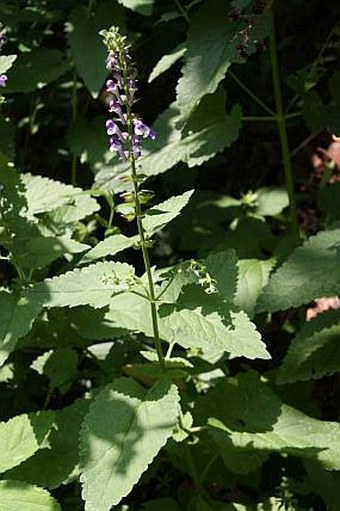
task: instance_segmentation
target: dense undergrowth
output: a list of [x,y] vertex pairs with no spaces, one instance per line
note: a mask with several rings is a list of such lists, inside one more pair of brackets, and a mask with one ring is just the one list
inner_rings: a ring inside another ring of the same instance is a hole
[[338,371],[340,367],[340,259],[339,106],[340,74],[337,65],[340,31],[336,1],[326,7],[321,1],[197,0],[29,0],[2,0],[0,7],[0,91],[2,95],[0,126],[0,510],[13,511],[211,511],[339,511],[340,494],[340,400]]

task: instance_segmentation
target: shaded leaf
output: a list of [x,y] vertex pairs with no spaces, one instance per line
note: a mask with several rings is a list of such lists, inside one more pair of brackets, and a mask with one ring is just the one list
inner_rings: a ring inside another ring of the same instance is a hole
[[20,297],[19,295],[0,290],[0,308],[1,312],[0,333],[0,366],[3,364],[9,355],[15,348],[18,339],[22,337],[28,333],[35,319],[41,311],[41,304],[37,301],[33,299]]
[[303,325],[302,329],[298,333],[292,340],[287,353],[277,374],[277,379],[278,383],[289,383],[301,380],[308,380],[312,378],[317,378],[337,372],[340,368],[340,348],[339,344],[340,326],[340,310],[328,310]]
[[77,368],[78,357],[76,352],[70,348],[60,348],[62,349],[53,350],[46,352],[34,360],[31,366],[34,369],[40,374],[45,375],[50,381],[50,387],[53,389],[58,388],[61,393],[65,393],[69,389],[76,374]]
[[181,210],[185,207],[194,191],[187,191],[181,195],[172,197],[164,202],[160,203],[145,211],[145,214],[142,221],[144,230],[145,230],[147,237],[151,237],[156,232],[162,229],[170,222],[180,214]]
[[276,270],[270,277],[267,285],[260,296],[257,309],[259,312],[264,311],[272,312],[298,306],[307,303],[316,298],[324,296],[334,296],[340,293],[340,254],[339,249],[340,229],[319,232],[317,235],[311,237],[302,246],[297,248],[283,265]]
[[132,380],[128,379],[119,379],[106,387],[98,394],[85,419],[81,433],[80,445],[83,471],[81,478],[83,485],[83,496],[88,510],[109,511],[113,505],[119,503],[122,498],[127,495],[170,436],[175,425],[179,411],[177,387],[162,379],[150,389],[145,389]]
[[54,412],[46,411],[35,413],[27,415],[21,415],[14,417],[8,421],[0,423],[0,471],[1,473],[14,467],[30,457],[40,448],[46,446],[45,442],[52,428],[54,419]]
[[72,477],[79,474],[79,433],[81,424],[88,409],[89,400],[82,399],[61,410],[55,411],[55,426],[48,439],[49,447],[40,449],[32,456],[18,466],[7,472],[5,477],[10,479],[21,480],[51,489],[57,488],[60,484],[68,482]]
[[236,254],[234,250],[231,249],[224,252],[219,252],[209,255],[205,262],[209,273],[214,280],[216,280],[218,292],[229,304],[233,304],[237,286],[238,275],[237,260]]
[[[6,92],[29,92],[33,91],[37,88],[41,88],[47,84],[57,79],[69,69],[69,64],[64,58],[63,53],[58,50],[49,48],[38,48],[29,52],[21,53],[17,58],[11,69],[8,72],[8,80],[6,87]],[[23,81],[23,75],[25,78]]]
[[148,80],[149,84],[151,82],[170,68],[174,64],[185,54],[186,50],[183,44],[179,44],[170,54],[163,55],[151,72]]
[[0,509],[4,511],[17,511],[22,508],[26,511],[61,511],[61,508],[57,501],[45,490],[28,484],[24,482],[5,480],[0,482]]

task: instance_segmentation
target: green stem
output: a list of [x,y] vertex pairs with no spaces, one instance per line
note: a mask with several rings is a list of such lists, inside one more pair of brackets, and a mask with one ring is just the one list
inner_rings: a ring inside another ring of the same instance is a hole
[[179,0],[174,0],[176,4],[176,5],[181,13],[183,17],[184,17],[188,24],[190,21],[190,20],[187,14],[187,13],[181,4]]
[[[71,102],[72,110],[72,120],[73,124],[76,121],[77,117],[77,76],[75,72],[74,75],[73,79],[72,96]],[[77,181],[77,157],[73,152],[72,156],[71,167],[71,183],[74,187],[75,186]]]
[[[141,205],[139,198],[139,183],[136,165],[136,161],[133,150],[133,118],[130,106],[129,101],[126,101],[128,138],[129,142],[129,159],[131,167],[131,174],[134,192],[135,210],[136,219],[138,232],[145,270],[147,276],[149,300],[153,331],[154,342],[160,366],[164,370],[166,366],[161,344],[158,321],[157,302],[151,267],[146,238],[142,221],[143,215]],[[124,63],[121,63],[121,68],[123,71],[125,92],[127,99],[129,96],[128,78],[126,72],[124,69]]]
[[260,106],[269,114],[272,116],[275,116],[275,112],[268,106],[253,92],[230,70],[228,70],[228,75],[238,84],[241,89],[245,92]]
[[269,45],[272,68],[272,77],[276,110],[276,116],[279,135],[281,148],[281,152],[284,171],[285,181],[289,199],[289,205],[290,217],[292,229],[295,234],[299,233],[294,185],[292,168],[288,138],[286,126],[286,120],[284,115],[282,95],[278,59],[276,39],[273,14],[271,13],[269,32]]

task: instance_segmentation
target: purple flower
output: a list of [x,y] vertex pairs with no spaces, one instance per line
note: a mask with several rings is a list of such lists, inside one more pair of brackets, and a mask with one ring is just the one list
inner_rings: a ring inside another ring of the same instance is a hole
[[4,87],[5,85],[6,87],[6,82],[8,78],[6,74],[1,74],[0,77],[0,86]]
[[116,151],[125,162],[128,158],[136,159],[140,157],[142,148],[141,139],[146,138],[154,140],[156,136],[153,130],[142,122],[132,111],[132,106],[135,102],[135,94],[137,90],[136,81],[136,71],[132,64],[132,60],[128,51],[129,47],[126,43],[126,38],[120,35],[117,28],[113,27],[108,31],[102,31],[101,34],[109,50],[106,65],[107,69],[111,71],[111,78],[106,81],[106,90],[111,96],[109,103],[109,112],[115,115],[116,119],[110,119],[106,121],[106,131],[110,138],[110,151]]

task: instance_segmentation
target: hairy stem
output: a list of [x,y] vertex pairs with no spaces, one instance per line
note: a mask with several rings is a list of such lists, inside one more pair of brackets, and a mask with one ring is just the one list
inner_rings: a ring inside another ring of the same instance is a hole
[[286,119],[284,115],[282,95],[278,59],[276,39],[273,14],[271,13],[269,36],[269,45],[272,70],[272,77],[276,110],[276,117],[280,141],[282,160],[284,171],[285,181],[289,199],[289,204],[290,218],[292,229],[296,235],[299,231],[298,226],[296,202],[292,168],[288,138],[286,124]]

